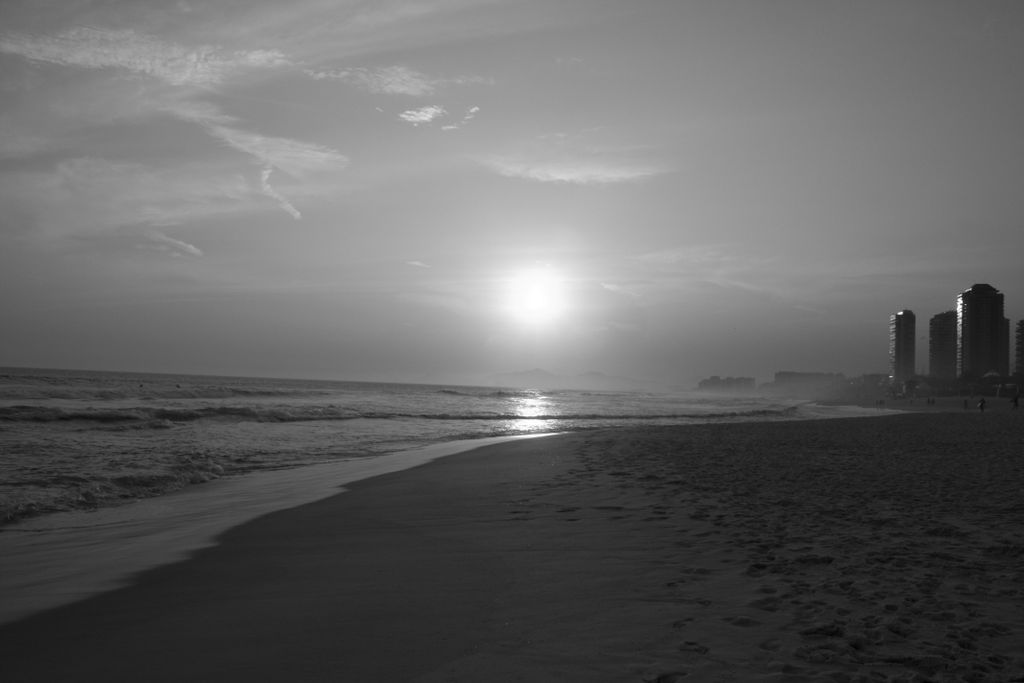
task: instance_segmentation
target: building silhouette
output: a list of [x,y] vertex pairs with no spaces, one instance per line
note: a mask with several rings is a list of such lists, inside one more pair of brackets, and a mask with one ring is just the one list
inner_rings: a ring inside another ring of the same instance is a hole
[[957,375],[957,313],[954,309],[934,315],[929,322],[929,376],[938,379],[953,380]]
[[1015,374],[1020,375],[1024,375],[1024,320],[1018,320],[1016,327],[1015,350]]
[[1009,372],[1009,320],[1004,317],[1004,295],[989,284],[976,284],[957,296],[957,378],[970,380],[979,379],[989,373],[996,373],[1000,376],[1007,376]]
[[902,310],[890,316],[889,327],[889,346],[890,376],[894,382],[903,382],[912,378],[915,374],[916,354],[915,350],[916,320],[915,314],[909,310]]

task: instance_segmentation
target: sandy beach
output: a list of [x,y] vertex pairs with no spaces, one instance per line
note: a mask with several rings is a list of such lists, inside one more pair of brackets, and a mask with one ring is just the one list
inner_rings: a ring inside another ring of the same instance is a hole
[[490,446],[349,485],[348,492],[236,526],[190,559],[143,572],[132,585],[0,627],[0,677],[5,681],[489,681],[1024,681],[1024,658],[1019,645],[1024,626],[1024,412],[928,412],[854,419],[712,425],[576,433]]

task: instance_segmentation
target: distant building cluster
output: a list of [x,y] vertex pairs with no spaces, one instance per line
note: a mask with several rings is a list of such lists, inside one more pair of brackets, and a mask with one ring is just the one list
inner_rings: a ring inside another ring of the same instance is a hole
[[[1010,376],[1011,323],[1004,315],[1004,295],[990,284],[976,284],[957,295],[955,309],[939,313],[931,317],[928,328],[928,376],[934,380],[970,382],[1001,380]],[[890,379],[896,384],[908,382],[916,376],[916,317],[911,310],[903,310],[889,316],[889,345]],[[1016,325],[1015,350],[1015,369],[1017,374],[1024,373],[1024,320]]]
[[726,377],[712,376],[699,382],[698,389],[702,391],[710,391],[734,394],[741,393],[750,393],[754,391],[756,386],[755,378],[747,377]]
[[[698,390],[737,394],[756,392],[776,396],[863,401],[879,395],[914,396],[965,392],[998,395],[1002,392],[1020,392],[1024,385],[1024,320],[1018,321],[1014,329],[1004,314],[1004,295],[990,284],[976,284],[956,296],[955,308],[931,316],[928,325],[928,372],[925,378],[917,370],[917,318],[912,310],[901,310],[889,316],[889,373],[847,378],[841,373],[783,371],[775,373],[774,380],[756,387],[754,378],[712,376],[699,382]],[[1015,372],[1011,376],[1011,356]]]
[[840,373],[784,371],[775,372],[773,381],[757,385],[754,377],[726,377],[714,376],[701,380],[698,384],[697,391],[724,393],[739,395],[756,393],[766,395],[780,396],[796,398],[836,398],[850,393],[851,389],[858,392],[863,386],[867,386],[867,393],[875,393],[887,378],[883,375],[865,376],[859,380],[850,380]]
[[835,395],[843,390],[848,381],[842,373],[810,372],[781,371],[774,374],[774,381],[762,385],[762,390],[766,393],[774,395],[786,396],[823,397]]

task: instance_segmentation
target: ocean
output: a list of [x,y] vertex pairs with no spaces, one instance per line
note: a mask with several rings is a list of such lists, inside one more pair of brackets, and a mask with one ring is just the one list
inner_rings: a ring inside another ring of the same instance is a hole
[[7,368],[0,368],[0,524],[57,511],[98,509],[160,495],[214,479],[377,456],[446,442],[644,424],[688,424],[711,421],[793,419],[819,416],[810,405],[793,400],[718,396],[705,394],[558,390],[542,387],[529,390],[503,388]]

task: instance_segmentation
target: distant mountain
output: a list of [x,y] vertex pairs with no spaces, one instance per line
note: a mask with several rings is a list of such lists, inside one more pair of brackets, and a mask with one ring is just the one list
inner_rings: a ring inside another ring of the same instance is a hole
[[489,375],[489,383],[493,385],[523,389],[549,390],[560,389],[590,391],[645,391],[658,389],[653,383],[627,377],[615,376],[595,371],[574,375],[558,375],[539,368],[530,370]]

